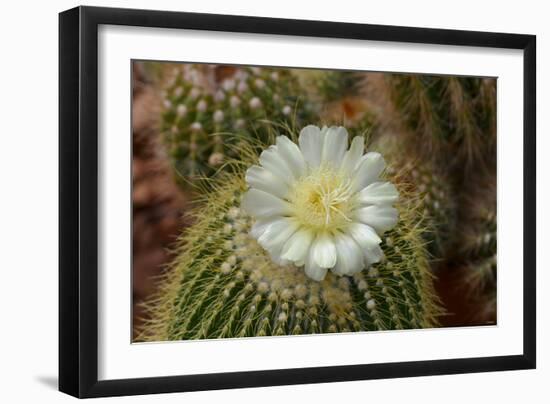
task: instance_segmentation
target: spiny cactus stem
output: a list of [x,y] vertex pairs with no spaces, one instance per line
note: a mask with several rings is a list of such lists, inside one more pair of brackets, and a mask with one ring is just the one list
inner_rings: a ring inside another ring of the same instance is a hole
[[245,302],[247,297],[251,297],[251,293],[248,289],[243,289],[241,293],[236,296],[235,302],[241,304],[235,304],[230,311],[230,314],[228,320],[224,326],[227,330],[225,334],[233,336],[238,334],[239,326],[239,317],[238,317],[241,312],[241,305],[247,306],[249,302]]
[[[191,292],[195,286],[202,279],[208,274],[208,266],[204,265],[204,266],[195,273],[194,273],[192,277],[186,284],[188,287],[184,291],[180,299],[181,304],[186,304]],[[212,262],[218,259],[218,257],[212,257],[207,260],[202,261],[206,262],[208,261]],[[185,280],[185,278],[182,279]]]
[[400,220],[396,228],[385,235],[381,246],[386,257],[384,261],[352,277],[340,277],[330,273],[321,283],[308,279],[301,268],[290,265],[280,266],[272,262],[263,249],[248,234],[252,221],[239,206],[239,198],[244,188],[244,172],[246,165],[235,166],[238,174],[223,173],[221,179],[211,183],[214,189],[201,210],[197,212],[197,222],[182,239],[181,252],[173,267],[180,277],[172,276],[167,280],[172,283],[166,287],[168,303],[162,300],[151,309],[170,324],[161,328],[158,321],[149,323],[153,329],[143,333],[148,340],[155,338],[168,340],[270,335],[287,335],[305,333],[341,332],[426,327],[436,324],[437,306],[432,303],[431,280],[422,274],[428,270],[425,248],[420,236],[424,228],[416,227],[420,217],[417,209],[399,205]]
[[236,295],[232,292],[242,285],[242,282],[230,282],[223,290],[218,296],[218,298],[212,303],[211,307],[214,314],[208,318],[205,323],[201,328],[201,338],[208,338],[210,329],[213,324],[217,321],[219,321],[219,317],[223,310],[224,305],[228,303]]
[[203,304],[203,299],[206,298],[217,285],[216,281],[218,276],[220,275],[216,275],[208,285],[197,295],[198,299],[186,302],[185,306],[181,308],[186,314],[185,319],[179,327],[184,330],[187,330],[190,322],[194,320],[196,315],[199,311]]

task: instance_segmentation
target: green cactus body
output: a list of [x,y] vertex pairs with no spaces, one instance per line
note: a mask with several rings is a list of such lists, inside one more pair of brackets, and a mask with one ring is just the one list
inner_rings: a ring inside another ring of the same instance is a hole
[[429,163],[417,161],[410,161],[401,167],[401,175],[408,173],[407,178],[416,188],[420,195],[423,205],[423,216],[425,220],[427,230],[423,237],[428,241],[428,249],[432,257],[439,258],[445,255],[446,250],[452,242],[453,232],[456,222],[456,205],[452,198],[452,190],[448,182],[443,174],[439,173]]
[[[219,81],[209,78],[197,65],[182,65],[174,70],[163,92],[163,110],[161,116],[161,131],[170,156],[177,172],[184,177],[208,176],[213,174],[224,162],[236,156],[234,151],[226,146],[238,143],[240,138],[257,138],[264,141],[269,137],[270,126],[266,121],[277,121],[283,126],[301,122],[306,117],[313,113],[312,106],[298,99],[303,92],[300,88],[298,81],[289,70],[262,68],[238,68],[232,76]],[[230,133],[235,136],[223,136]]]
[[383,261],[351,277],[342,277],[329,273],[323,281],[317,282],[307,277],[303,269],[290,265],[281,266],[274,263],[266,253],[249,234],[252,219],[239,208],[241,196],[246,188],[243,169],[237,169],[237,173],[224,173],[213,183],[214,189],[205,198],[205,205],[195,212],[195,224],[185,232],[180,241],[179,255],[162,281],[158,296],[147,305],[152,319],[145,324],[140,339],[146,341],[304,334],[399,329],[424,328],[436,326],[441,312],[435,295],[422,233],[418,203],[405,190],[399,207],[400,219],[396,227],[385,234],[382,245],[385,256]]

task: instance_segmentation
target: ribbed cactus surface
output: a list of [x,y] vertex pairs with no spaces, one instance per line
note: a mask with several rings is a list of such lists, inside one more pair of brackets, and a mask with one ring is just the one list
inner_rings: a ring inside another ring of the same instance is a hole
[[180,241],[179,255],[161,284],[157,299],[150,302],[148,309],[152,318],[145,326],[140,339],[147,341],[302,334],[398,329],[423,328],[437,325],[437,318],[441,313],[434,293],[420,220],[419,203],[410,193],[399,206],[400,218],[398,225],[384,235],[382,246],[385,256],[383,261],[352,277],[342,277],[329,273],[323,281],[317,282],[307,277],[303,269],[292,265],[278,266],[249,234],[252,219],[240,209],[240,199],[246,188],[243,169],[236,168],[236,172],[222,175],[212,184],[214,188],[205,198],[205,204],[194,212],[195,224],[185,232]]
[[493,158],[491,152],[496,140],[496,79],[487,78],[417,75],[396,75],[388,75],[388,83],[392,99],[400,117],[416,137],[418,145],[429,154],[436,152],[446,165],[452,162],[469,165]]
[[423,237],[427,243],[427,249],[433,258],[439,259],[445,255],[446,251],[454,241],[456,223],[457,208],[456,199],[447,173],[430,159],[423,158],[415,153],[403,153],[403,147],[400,141],[407,136],[389,133],[379,138],[373,143],[373,148],[383,154],[389,163],[388,173],[396,178],[398,182],[405,183],[412,187],[419,197],[421,202],[420,209],[423,217],[424,229]]
[[[217,78],[216,72],[207,66],[193,65],[182,65],[175,68],[164,85],[160,127],[171,159],[178,173],[186,178],[212,174],[226,161],[235,157],[235,152],[227,146],[237,144],[240,138],[258,138],[265,141],[268,137],[272,126],[271,122],[276,122],[283,126],[298,123],[313,112],[310,104],[299,98],[304,93],[298,81],[289,70],[251,67],[225,67],[231,72],[227,77]],[[234,136],[226,136],[229,132]]]
[[463,263],[462,273],[464,282],[470,297],[481,304],[482,311],[475,316],[480,319],[493,318],[496,312],[497,260],[497,240],[496,191],[494,182],[490,181],[483,190],[478,190],[477,194],[465,200],[466,212],[463,225],[459,229],[458,259]]

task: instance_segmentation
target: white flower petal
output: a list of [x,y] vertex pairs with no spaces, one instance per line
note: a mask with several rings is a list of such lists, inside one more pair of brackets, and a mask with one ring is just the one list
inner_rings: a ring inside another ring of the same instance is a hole
[[380,246],[376,245],[375,247],[367,249],[362,253],[364,253],[365,263],[368,266],[372,265],[372,264],[380,262],[384,256],[384,254]]
[[361,250],[367,266],[380,262],[384,255],[379,245],[381,241],[380,237],[376,233],[374,229],[362,223],[354,223],[348,227],[348,234],[354,239]]
[[390,205],[394,203],[398,200],[399,194],[396,187],[389,182],[374,182],[366,187],[358,193],[358,201],[362,204],[374,204],[379,205],[386,204]]
[[288,195],[288,185],[283,180],[276,176],[270,171],[261,166],[254,165],[247,170],[246,175],[246,181],[250,187],[264,191],[283,199]]
[[274,221],[269,225],[266,228],[262,235],[258,239],[258,243],[273,255],[280,256],[283,247],[286,242],[294,233],[297,230],[298,226],[295,222],[287,218],[281,218]]
[[375,229],[380,234],[392,228],[396,225],[398,218],[398,211],[394,207],[386,205],[373,205],[361,208],[354,211],[354,216],[363,223]]
[[314,234],[312,230],[302,228],[297,231],[287,241],[284,246],[281,254],[282,258],[292,261],[297,263],[305,261],[309,251],[312,242],[314,237]]
[[337,256],[336,253],[336,248],[331,236],[327,233],[323,232],[323,233],[318,234],[316,238],[311,247],[311,253],[316,264],[323,268],[332,268],[336,263]]
[[337,254],[337,260],[336,265],[332,268],[332,272],[341,275],[352,275],[361,271],[364,267],[365,261],[363,252],[355,241],[349,236],[343,233],[338,233],[334,238]]
[[351,174],[356,168],[360,161],[364,151],[364,145],[365,141],[363,136],[357,136],[353,138],[351,145],[349,149],[345,154],[342,161],[341,166],[341,170],[346,173]]
[[269,225],[270,225],[275,221],[281,219],[281,217],[279,216],[271,216],[273,217],[262,218],[254,221],[253,225],[251,227],[250,233],[251,237],[252,237],[257,240],[265,231]]
[[298,146],[286,136],[278,136],[276,142],[280,156],[283,158],[290,168],[293,174],[295,179],[299,178],[305,173],[306,163],[304,157]]
[[291,210],[289,204],[281,199],[269,193],[256,189],[252,188],[245,193],[242,203],[242,208],[251,215],[257,217],[286,216],[290,214]]
[[263,151],[260,155],[259,161],[262,166],[284,181],[288,184],[292,184],[294,181],[294,176],[291,171],[287,164],[280,154],[278,150],[277,146],[273,145],[267,149]]
[[330,127],[326,132],[322,153],[322,163],[331,163],[333,167],[339,167],[342,161],[344,155],[347,149],[348,141],[348,133],[344,127]]
[[374,229],[362,223],[352,223],[347,229],[347,233],[356,241],[359,246],[363,251],[368,249],[375,248],[381,241],[380,237],[376,233]]
[[313,125],[308,125],[301,130],[299,137],[299,146],[306,162],[311,168],[316,168],[320,165],[324,139],[326,132],[322,132],[319,128]]
[[377,181],[385,166],[385,162],[380,153],[374,152],[369,152],[362,157],[353,175],[354,180],[353,189],[356,192],[361,190],[370,184]]
[[291,264],[291,262],[285,259],[281,258],[281,256],[277,255],[274,254],[270,252],[270,256],[273,262],[278,265],[281,266],[285,266]]
[[317,264],[313,258],[313,254],[311,250],[305,262],[305,272],[307,276],[316,281],[320,281],[324,279],[326,274],[327,270],[326,268],[322,268]]

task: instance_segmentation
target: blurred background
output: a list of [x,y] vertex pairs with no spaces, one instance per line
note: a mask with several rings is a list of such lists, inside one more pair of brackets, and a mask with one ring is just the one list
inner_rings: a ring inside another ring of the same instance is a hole
[[178,64],[146,61],[133,63],[133,115],[133,328],[138,329],[146,315],[142,305],[156,290],[156,280],[173,257],[171,250],[178,237],[191,222],[184,214],[196,204],[198,178],[209,176],[224,168],[224,162],[235,155],[240,137],[266,139],[277,129],[300,128],[308,124],[345,126],[352,135],[363,134],[369,136],[371,148],[382,152],[392,169],[398,170],[423,198],[424,215],[431,231],[425,234],[438,294],[447,313],[440,318],[442,326],[456,326],[496,324],[496,79],[492,78],[398,74],[237,66]]

